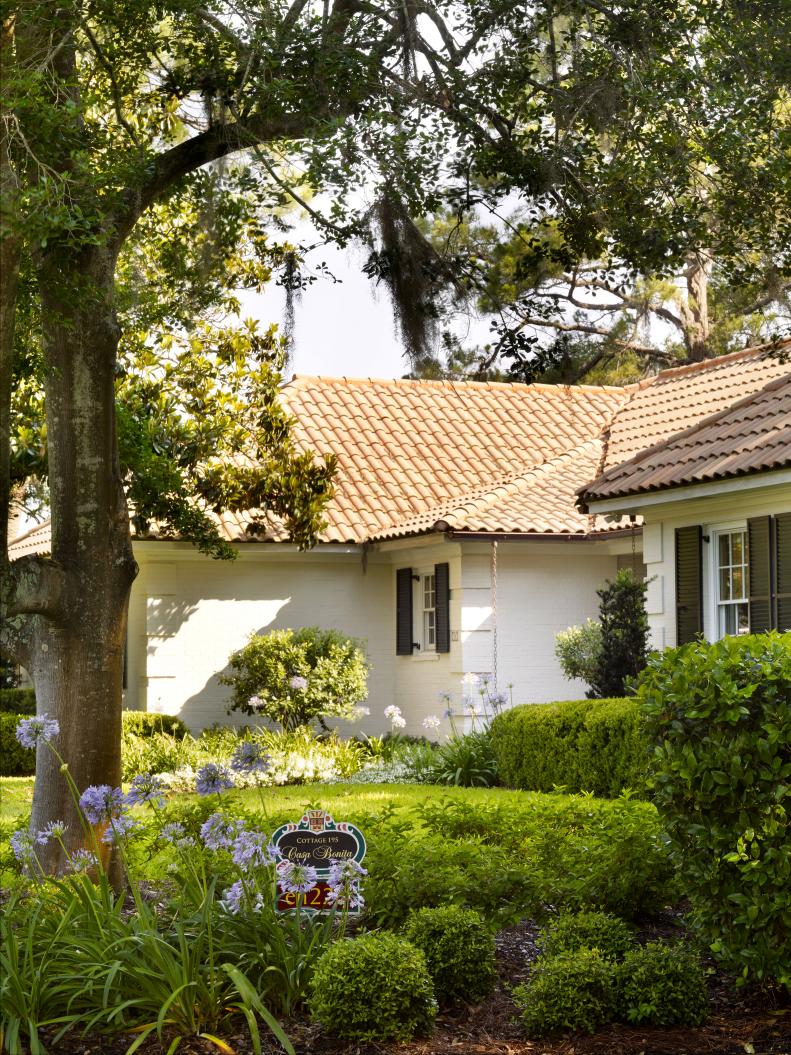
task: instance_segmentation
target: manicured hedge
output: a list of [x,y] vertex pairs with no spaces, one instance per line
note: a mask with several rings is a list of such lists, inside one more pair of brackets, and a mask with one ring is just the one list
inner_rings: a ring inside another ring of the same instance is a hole
[[32,775],[35,771],[35,750],[25,748],[20,745],[15,736],[16,727],[22,715],[14,714],[0,713],[0,777]]
[[588,791],[600,796],[615,797],[626,787],[639,791],[644,787],[648,759],[639,706],[634,698],[571,701],[515,707],[496,717],[491,725],[491,734],[500,780],[507,785],[519,789],[546,792],[562,785],[570,792]]
[[177,716],[139,711],[124,711],[122,714],[123,734],[132,733],[139,736],[150,737],[158,733],[167,733],[178,739],[183,739],[188,733],[187,726]]
[[36,703],[35,690],[31,688],[0,688],[0,713],[19,715],[34,715],[36,711]]

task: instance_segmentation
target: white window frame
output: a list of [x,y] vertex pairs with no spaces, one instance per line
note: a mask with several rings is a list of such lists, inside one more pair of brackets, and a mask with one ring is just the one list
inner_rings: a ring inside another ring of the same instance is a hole
[[[419,579],[418,585],[419,593],[419,602],[417,607],[418,619],[418,634],[417,639],[420,643],[422,654],[436,654],[436,576],[434,568],[418,571]],[[431,633],[430,626],[429,613],[433,613],[433,641],[428,641]],[[433,607],[426,607],[426,596],[433,597]],[[433,586],[429,587],[427,581],[433,579]]]
[[[747,521],[743,520],[707,525],[704,530],[704,534],[708,539],[708,558],[705,562],[706,576],[705,590],[706,602],[706,636],[708,640],[715,641],[726,635],[720,634],[719,565],[719,538],[723,535],[739,532],[747,533]],[[748,606],[748,620],[749,618],[749,583],[747,575],[744,585],[745,601]],[[745,568],[749,571],[749,562]]]

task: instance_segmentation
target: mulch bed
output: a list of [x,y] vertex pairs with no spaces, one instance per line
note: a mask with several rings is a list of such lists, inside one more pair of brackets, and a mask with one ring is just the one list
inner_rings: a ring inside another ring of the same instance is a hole
[[[728,977],[717,971],[710,978],[711,1016],[701,1028],[652,1028],[611,1025],[591,1036],[577,1034],[552,1040],[530,1040],[524,1037],[508,988],[527,978],[535,954],[538,928],[529,920],[501,931],[497,938],[499,982],[489,999],[475,1007],[465,1005],[440,1014],[432,1038],[405,1044],[362,1044],[334,1041],[304,1017],[289,1022],[286,1028],[298,1055],[791,1055],[791,997],[778,989],[762,990],[736,989]],[[134,1037],[117,1035],[112,1037],[65,1037],[49,1049],[61,1055],[122,1055]],[[646,924],[638,936],[643,940],[674,937],[682,933],[679,912],[668,912]],[[217,1055],[217,1047],[204,1040],[188,1040],[179,1045],[179,1055]],[[253,1055],[248,1035],[223,1037],[238,1055]],[[141,1055],[161,1055],[164,1049],[154,1040],[137,1049]],[[262,1029],[265,1055],[283,1055],[278,1045],[269,1046]]]

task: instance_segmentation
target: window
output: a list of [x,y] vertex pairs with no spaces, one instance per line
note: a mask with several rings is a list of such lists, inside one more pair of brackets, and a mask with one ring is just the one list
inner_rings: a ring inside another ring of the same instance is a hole
[[717,532],[715,554],[716,570],[714,587],[718,638],[725,636],[749,633],[748,568],[749,564],[748,539],[746,529]]
[[422,615],[422,646],[424,650],[436,650],[436,580],[435,573],[421,575]]

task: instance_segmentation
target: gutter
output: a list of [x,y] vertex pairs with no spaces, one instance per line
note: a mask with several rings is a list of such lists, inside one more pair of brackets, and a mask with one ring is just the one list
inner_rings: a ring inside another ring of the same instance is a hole
[[446,539],[458,541],[468,540],[472,541],[525,542],[533,541],[548,542],[595,542],[628,537],[638,534],[642,535],[642,527],[636,524],[634,528],[619,528],[604,532],[577,534],[566,534],[547,532],[518,533],[514,532],[477,532],[457,531],[451,528],[445,528],[444,533]]

